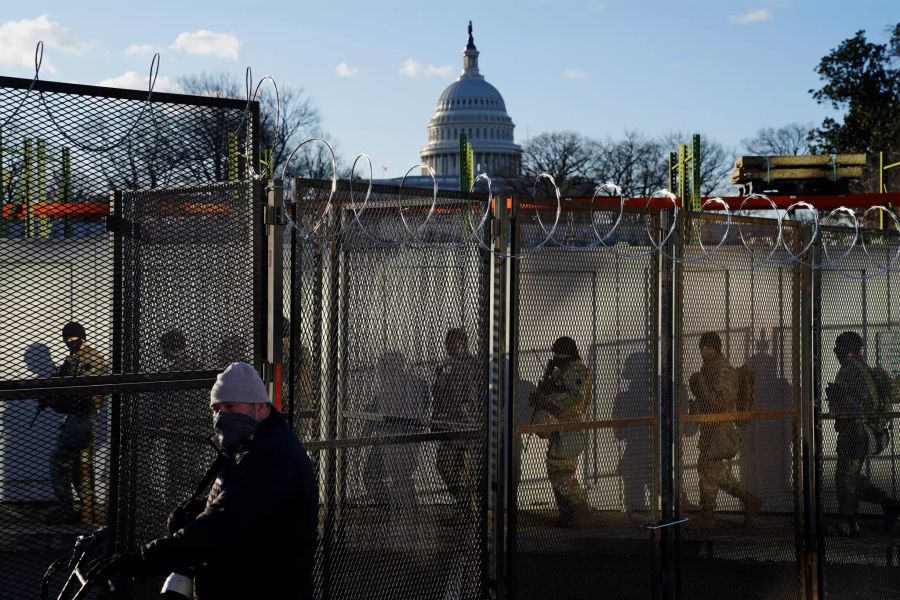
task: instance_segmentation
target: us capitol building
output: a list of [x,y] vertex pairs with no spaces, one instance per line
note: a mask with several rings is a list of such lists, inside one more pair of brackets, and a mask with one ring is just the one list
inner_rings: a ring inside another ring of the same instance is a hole
[[[519,174],[521,166],[522,148],[514,142],[514,123],[506,111],[505,103],[499,91],[480,74],[478,62],[479,52],[474,44],[471,21],[469,23],[467,44],[463,53],[463,70],[457,80],[448,86],[438,99],[435,112],[428,125],[428,142],[420,152],[421,162],[431,167],[438,177],[457,177],[459,172],[459,136],[465,133],[473,148],[475,173],[487,172],[490,176],[499,175],[514,176]],[[422,175],[428,175],[424,168]]]

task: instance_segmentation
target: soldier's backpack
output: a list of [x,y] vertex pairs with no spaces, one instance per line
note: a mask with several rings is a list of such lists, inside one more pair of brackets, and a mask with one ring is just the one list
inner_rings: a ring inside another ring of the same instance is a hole
[[[868,370],[878,391],[872,407],[873,412],[891,412],[893,404],[900,403],[900,383],[894,377],[881,367],[873,367]],[[874,431],[876,439],[874,454],[878,454],[888,445],[892,423],[890,416],[868,419]]]
[[[755,386],[754,373],[750,366],[746,364],[736,369],[736,376],[738,388],[735,401],[735,411],[740,412],[748,412],[752,410],[755,393]],[[746,427],[748,421],[744,420],[738,424],[742,427]]]

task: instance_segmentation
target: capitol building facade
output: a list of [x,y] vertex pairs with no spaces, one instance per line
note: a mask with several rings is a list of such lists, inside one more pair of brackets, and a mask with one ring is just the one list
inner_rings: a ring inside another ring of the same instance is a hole
[[[521,166],[522,148],[514,142],[514,124],[506,111],[505,102],[499,91],[480,74],[478,62],[479,52],[474,43],[470,21],[468,42],[463,53],[463,70],[457,80],[448,86],[438,99],[435,112],[428,126],[428,142],[420,152],[421,162],[432,168],[437,176],[457,176],[459,172],[459,136],[464,133],[473,147],[475,174],[485,172],[490,175],[515,176],[519,174]],[[428,175],[427,170],[423,169],[423,175]]]

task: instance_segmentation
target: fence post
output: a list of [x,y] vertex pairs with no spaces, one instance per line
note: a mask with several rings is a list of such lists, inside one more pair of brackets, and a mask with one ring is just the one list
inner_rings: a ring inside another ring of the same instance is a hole
[[[816,267],[819,263],[819,243],[815,242],[810,252],[810,265],[801,266],[801,346],[802,391],[801,404],[802,446],[803,462],[802,479],[803,518],[805,561],[804,577],[807,583],[806,598],[812,600],[822,599],[824,592],[824,576],[821,563],[824,552],[824,534],[822,530],[820,485],[821,479],[821,458],[820,454],[821,440],[821,380],[820,360],[821,336],[821,272]],[[805,242],[809,233],[804,226],[801,230]]]
[[279,178],[268,182],[266,193],[267,198],[264,221],[267,239],[266,324],[266,365],[263,370],[270,395],[277,410],[282,410],[282,400],[283,328],[282,324],[283,314],[283,231],[284,223],[283,182]]
[[[668,523],[680,519],[680,481],[681,463],[679,425],[681,354],[681,335],[682,271],[676,262],[661,253],[656,254],[656,265],[659,275],[659,321],[657,359],[657,386],[656,395],[659,400],[655,408],[653,437],[657,440],[653,462],[657,472],[658,506],[660,523]],[[678,557],[680,538],[680,525],[653,530],[652,534],[654,566],[652,588],[653,598],[668,599],[679,597],[680,575]],[[666,254],[676,256],[681,238],[686,234],[688,225],[682,221],[666,244]],[[673,214],[660,213],[655,217],[659,225],[658,230],[667,231],[667,221],[678,217]]]
[[[506,276],[505,305],[506,353],[504,363],[504,417],[503,421],[504,443],[504,457],[507,485],[505,497],[507,522],[506,529],[507,572],[506,587],[507,598],[513,599],[517,598],[516,565],[518,510],[517,499],[520,471],[519,464],[523,457],[518,449],[520,445],[519,437],[515,432],[515,386],[518,367],[519,331],[519,308],[520,261],[507,258],[505,272]],[[513,255],[520,250],[519,211],[518,198],[513,197],[507,215],[508,225],[508,252]]]
[[[509,303],[507,279],[510,261],[497,257],[493,257],[493,313],[492,348],[496,367],[490,415],[492,419],[492,444],[496,442],[496,467],[493,509],[493,530],[494,572],[496,584],[496,598],[507,598],[510,557],[507,537],[506,516],[510,506],[509,492],[512,487],[512,464],[507,451],[509,447],[507,431],[509,427],[509,411],[512,405],[508,388],[509,380],[507,374],[507,333],[509,329],[507,319]],[[487,242],[500,253],[506,253],[509,229],[509,215],[506,198],[497,197],[494,203],[491,224],[491,239]]]
[[[110,446],[109,491],[107,512],[108,524],[107,550],[111,552],[122,549],[118,545],[119,511],[119,489],[120,485],[119,472],[121,468],[120,445],[123,394],[113,394],[110,407]],[[121,228],[116,228],[113,234],[113,281],[112,324],[112,374],[119,374],[123,373],[123,348],[124,316],[123,309],[125,305],[124,290],[124,242]],[[122,219],[122,191],[116,191],[111,194],[112,213],[118,218]]]

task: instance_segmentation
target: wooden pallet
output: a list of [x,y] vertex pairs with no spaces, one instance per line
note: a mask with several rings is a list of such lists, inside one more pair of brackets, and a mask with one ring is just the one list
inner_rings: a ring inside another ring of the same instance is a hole
[[826,179],[830,180],[841,179],[855,179],[863,176],[863,166],[851,166],[850,167],[824,168],[774,168],[769,170],[763,169],[734,169],[731,176],[731,183],[735,184],[746,183],[753,181],[807,180],[812,179]]
[[863,154],[838,154],[833,157],[829,155],[807,155],[785,156],[739,156],[735,161],[735,169],[766,169],[767,163],[770,170],[779,167],[806,167],[829,166],[835,165],[839,166],[864,166],[867,162],[867,155]]

